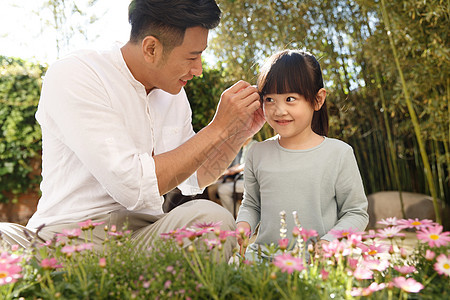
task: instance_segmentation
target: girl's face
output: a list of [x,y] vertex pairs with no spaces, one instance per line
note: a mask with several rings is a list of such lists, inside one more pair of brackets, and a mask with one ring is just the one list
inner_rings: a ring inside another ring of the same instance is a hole
[[311,124],[313,116],[314,109],[310,103],[306,100],[304,96],[297,93],[285,93],[283,94],[266,94],[263,98],[263,105],[264,115],[268,123],[280,136],[280,143],[283,147],[292,148],[296,145],[304,144],[314,133],[311,128]]

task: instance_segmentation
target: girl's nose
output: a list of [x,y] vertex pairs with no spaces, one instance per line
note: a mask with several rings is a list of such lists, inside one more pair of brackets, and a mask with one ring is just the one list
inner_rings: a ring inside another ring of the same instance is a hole
[[275,106],[275,110],[274,112],[276,116],[282,116],[287,114],[287,112],[285,106],[282,104],[276,104]]

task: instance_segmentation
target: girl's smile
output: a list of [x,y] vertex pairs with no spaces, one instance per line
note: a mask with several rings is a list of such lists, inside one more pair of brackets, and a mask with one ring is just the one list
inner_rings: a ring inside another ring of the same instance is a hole
[[294,121],[290,120],[275,120],[275,122],[282,126],[284,126],[289,124]]

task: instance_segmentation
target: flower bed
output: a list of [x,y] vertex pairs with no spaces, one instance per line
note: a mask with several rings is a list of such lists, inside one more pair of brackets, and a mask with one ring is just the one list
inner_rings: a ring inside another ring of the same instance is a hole
[[[297,228],[293,231],[295,244],[293,249],[286,247],[286,234],[282,227],[281,246],[272,244],[269,251],[274,257],[273,261],[263,260],[259,263],[246,261],[235,255],[233,263],[227,264],[222,257],[222,244],[229,236],[238,235],[246,238],[246,233],[221,231],[216,224],[199,224],[191,228],[184,228],[165,234],[148,249],[142,249],[130,240],[130,232],[119,232],[113,228],[105,228],[105,240],[102,252],[92,250],[93,244],[89,242],[91,229],[100,225],[87,221],[80,224],[80,230],[70,230],[45,243],[35,241],[32,248],[25,250],[3,244],[0,248],[0,299],[57,299],[293,299],[448,299],[450,295],[449,279],[450,273],[450,232],[442,232],[442,227],[428,220],[399,220],[391,218],[381,221],[386,227],[377,231],[361,232],[335,232],[338,239],[324,246],[321,256],[308,255],[314,251],[304,243],[315,236],[315,232]],[[404,248],[404,230],[416,230],[416,247]],[[82,244],[75,242],[75,238],[85,236]]]

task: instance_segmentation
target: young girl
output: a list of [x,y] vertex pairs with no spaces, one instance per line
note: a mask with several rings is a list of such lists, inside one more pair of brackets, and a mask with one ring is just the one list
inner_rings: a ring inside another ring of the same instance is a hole
[[[244,197],[237,219],[237,226],[254,232],[256,226],[260,224],[256,241],[246,249],[246,257],[251,259],[259,248],[272,243],[277,244],[280,237],[280,211],[286,211],[287,237],[292,239],[292,230],[295,224],[292,212],[297,211],[299,220],[303,228],[317,231],[320,239],[315,249],[320,249],[320,245],[334,239],[329,230],[364,230],[368,222],[367,201],[356,160],[351,146],[337,139],[327,138],[328,120],[325,100],[326,96],[320,65],[312,54],[295,50],[286,50],[273,55],[264,66],[258,79],[258,87],[263,105],[264,115],[269,125],[279,134],[275,137],[253,145],[247,155],[244,174]],[[242,239],[237,239],[242,249]]]

